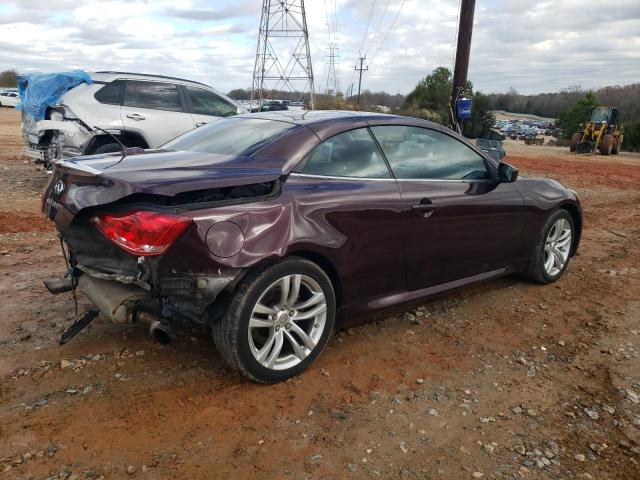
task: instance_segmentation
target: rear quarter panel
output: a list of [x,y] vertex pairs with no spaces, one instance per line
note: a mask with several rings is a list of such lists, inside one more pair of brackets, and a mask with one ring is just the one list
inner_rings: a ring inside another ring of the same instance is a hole
[[[402,209],[395,181],[381,182],[368,182],[339,179],[330,180],[293,175],[284,183],[282,193],[277,197],[259,202],[200,210],[188,213],[195,221],[194,227],[172,245],[158,263],[161,275],[172,271],[191,272],[196,267],[203,272],[211,272],[221,268],[244,268],[292,254],[318,254],[332,265],[340,280],[342,288],[341,294],[344,305],[404,289],[403,237],[393,228]],[[206,244],[207,233],[212,226],[223,221],[231,222],[239,226],[245,237],[238,253],[230,258],[221,258],[208,251]]]
[[120,105],[115,105],[103,104],[99,102],[94,98],[94,94],[104,86],[103,84],[94,83],[92,84],[81,84],[64,94],[60,103],[65,105],[79,118],[90,127],[96,126],[106,129],[116,129],[121,130],[123,126],[120,113]]

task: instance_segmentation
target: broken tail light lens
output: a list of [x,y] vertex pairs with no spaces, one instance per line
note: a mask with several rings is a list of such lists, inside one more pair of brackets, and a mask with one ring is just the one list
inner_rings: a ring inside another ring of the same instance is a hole
[[129,253],[139,256],[146,256],[159,255],[165,252],[170,245],[180,236],[193,221],[191,218],[155,212],[139,210],[125,213],[106,213],[102,212],[95,215],[90,220],[103,235]]

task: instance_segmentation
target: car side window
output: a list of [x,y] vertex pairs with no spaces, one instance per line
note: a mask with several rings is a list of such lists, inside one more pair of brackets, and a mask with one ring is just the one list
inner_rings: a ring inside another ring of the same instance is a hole
[[128,80],[126,83],[123,105],[127,106],[151,109],[180,112],[184,111],[177,86],[174,84],[159,82],[136,81]]
[[425,128],[406,126],[375,126],[370,128],[378,141],[397,179],[469,180],[490,178],[483,158],[477,153],[462,142],[446,134]]
[[364,178],[390,178],[390,173],[377,145],[366,128],[361,128],[339,134],[325,141],[314,148],[304,161],[298,172],[311,175]]
[[224,117],[235,115],[237,114],[237,107],[236,107],[214,93],[201,88],[190,86],[186,86],[187,91],[193,108],[193,113],[201,115]]
[[105,85],[101,88],[94,94],[94,98],[99,102],[104,104],[119,105],[121,104],[124,90],[125,80],[116,80]]

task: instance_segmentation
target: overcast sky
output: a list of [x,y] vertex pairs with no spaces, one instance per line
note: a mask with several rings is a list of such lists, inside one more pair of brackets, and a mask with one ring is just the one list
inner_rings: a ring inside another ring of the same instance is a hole
[[[35,0],[3,1],[0,5],[0,70],[11,69],[48,72],[79,68],[94,70],[112,69],[179,76],[205,82],[223,91],[251,85],[262,0],[166,0],[130,1]],[[554,91],[570,86],[594,87],[640,82],[640,0],[602,0],[594,3],[581,0],[544,1],[520,0],[477,0],[469,77],[477,88],[487,93],[505,91],[512,86],[522,93]],[[363,76],[363,88],[405,93],[434,68],[441,65],[452,68],[459,0],[367,0],[306,0],[311,52],[316,80],[316,91],[324,91],[327,68],[325,55],[329,41],[325,7],[336,5],[339,82],[343,90],[354,80],[354,66],[360,50],[367,55],[369,70]]]

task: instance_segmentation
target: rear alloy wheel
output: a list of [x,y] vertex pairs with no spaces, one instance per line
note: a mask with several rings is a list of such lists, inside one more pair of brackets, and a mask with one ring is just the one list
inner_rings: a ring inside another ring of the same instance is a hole
[[230,366],[257,381],[267,383],[277,382],[298,374],[310,365],[324,348],[332,331],[335,317],[335,296],[330,280],[316,264],[300,258],[290,258],[247,276],[239,287],[226,312],[213,327],[214,339],[221,354]]
[[535,282],[544,284],[553,282],[561,276],[567,267],[571,256],[571,251],[573,244],[575,227],[571,216],[568,211],[561,209],[553,213],[548,219],[544,226],[534,249],[534,254],[527,272],[525,272],[525,276]]

